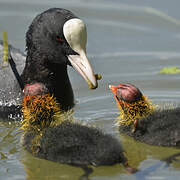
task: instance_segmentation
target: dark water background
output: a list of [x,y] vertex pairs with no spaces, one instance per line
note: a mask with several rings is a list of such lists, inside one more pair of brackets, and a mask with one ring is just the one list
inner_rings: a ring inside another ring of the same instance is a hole
[[[126,151],[130,164],[140,169],[142,173],[135,175],[128,175],[121,165],[109,167],[99,167],[94,169],[94,173],[90,177],[91,180],[148,179],[162,179],[173,180],[180,179],[180,163],[175,162],[168,167],[166,167],[162,159],[174,153],[179,152],[179,150],[174,148],[166,148],[150,146],[137,142],[132,139],[119,134],[115,125],[115,120],[119,113],[112,95],[108,88],[108,84],[117,84],[120,82],[127,82],[137,85],[155,104],[180,104],[180,75],[163,75],[159,73],[162,67],[180,66],[180,0],[118,0],[90,0],[43,0],[45,1],[35,0],[28,1],[22,0],[0,0],[0,33],[7,30],[9,37],[9,42],[24,52],[25,46],[25,33],[32,19],[39,13],[51,7],[59,7],[66,8],[72,11],[86,22],[88,31],[88,41],[87,52],[95,71],[103,75],[103,79],[100,81],[98,90],[93,91],[89,90],[86,83],[73,69],[69,69],[69,73],[77,102],[74,115],[77,120],[95,125],[102,129],[106,132],[114,135],[121,140]],[[58,179],[65,180],[77,180],[83,173],[80,168],[73,167],[35,158],[23,150],[19,143],[21,134],[19,130],[19,125],[15,123],[10,123],[0,122],[0,180],[54,180]]]

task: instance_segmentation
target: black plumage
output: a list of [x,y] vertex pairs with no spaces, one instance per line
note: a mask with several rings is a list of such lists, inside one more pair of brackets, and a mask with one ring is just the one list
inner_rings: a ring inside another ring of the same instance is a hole
[[[74,95],[68,75],[67,70],[67,66],[72,64],[69,59],[71,55],[71,59],[74,63],[74,55],[79,56],[78,66],[84,63],[87,65],[77,69],[82,71],[80,74],[84,77],[92,89],[97,87],[97,82],[95,76],[86,56],[86,30],[85,25],[82,20],[81,20],[70,11],[65,9],[57,8],[51,8],[37,15],[29,27],[26,36],[26,45],[27,57],[11,46],[10,49],[11,54],[17,66],[17,70],[22,78],[24,85],[36,82],[43,83],[48,89],[50,94],[55,96],[60,105],[62,110],[66,111],[70,109],[74,106]],[[0,70],[0,117],[17,114],[18,112],[20,115],[19,107],[22,101],[23,95],[16,79],[10,67],[8,67]],[[73,39],[68,42],[67,37],[71,36],[72,39],[76,35],[80,37],[75,43]],[[67,22],[71,25],[71,28],[63,28]],[[76,52],[71,48],[72,43],[75,48]],[[0,44],[0,50],[3,50],[2,44]],[[78,53],[83,51],[83,55]],[[81,48],[79,50],[75,47]],[[78,30],[78,24],[80,28]],[[17,109],[13,108],[17,106]],[[70,22],[72,19],[75,20]],[[0,59],[0,64],[2,60]]]
[[[117,86],[109,86],[115,96],[117,104],[121,112],[121,118],[123,119],[118,120],[119,127],[119,131],[128,135],[134,138],[139,141],[152,145],[164,146],[175,147],[180,147],[180,107],[170,105],[169,108],[167,104],[163,107],[157,107],[150,101],[144,96],[138,88],[131,84],[120,84]],[[128,101],[125,100],[128,99]]]
[[162,146],[176,147],[180,148],[180,130],[179,132],[180,126],[180,107],[176,107],[173,109],[156,109],[153,113],[146,117],[139,120],[138,119],[138,124],[135,132],[132,132],[132,128],[127,126],[120,126],[119,128],[120,132],[124,133],[134,138],[139,141],[144,142],[148,144]]
[[57,102],[55,101],[54,97],[48,97],[47,90],[43,83],[36,83],[25,87],[24,93],[25,93],[23,108],[24,119],[22,129],[24,129],[24,133],[22,137],[22,144],[25,148],[28,151],[37,157],[57,162],[62,163],[84,167],[90,165],[96,166],[105,165],[111,165],[118,164],[122,163],[128,171],[132,173],[136,171],[128,165],[127,160],[124,154],[124,151],[119,141],[111,135],[103,133],[102,131],[97,128],[81,124],[72,120],[72,118],[68,118],[65,116],[60,116]]
[[29,152],[33,153],[36,156],[45,159],[62,163],[65,163],[73,165],[92,165],[96,166],[103,165],[111,165],[119,163],[124,163],[128,161],[123,154],[123,150],[121,145],[119,141],[110,135],[105,134],[96,128],[85,126],[77,123],[69,122],[64,122],[59,125],[54,127],[49,127],[44,130],[37,146],[33,144],[35,136],[39,136],[38,132],[34,133],[34,131],[26,132],[23,138],[23,144]]

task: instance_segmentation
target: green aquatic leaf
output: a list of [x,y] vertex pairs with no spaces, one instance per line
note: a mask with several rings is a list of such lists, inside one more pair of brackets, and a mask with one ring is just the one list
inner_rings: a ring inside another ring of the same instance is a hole
[[180,69],[179,68],[174,66],[175,67],[165,67],[160,70],[160,73],[163,74],[176,74],[180,73]]
[[8,45],[8,41],[7,32],[3,32],[3,56],[2,67],[7,67],[9,65],[8,58],[8,51],[9,53]]

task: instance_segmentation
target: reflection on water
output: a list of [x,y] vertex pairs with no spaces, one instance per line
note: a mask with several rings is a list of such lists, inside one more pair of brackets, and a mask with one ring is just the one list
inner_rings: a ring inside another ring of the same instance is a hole
[[[148,159],[149,157],[149,160],[162,160],[168,157],[176,153],[180,152],[179,149],[166,147],[161,147],[148,145],[140,142],[135,141],[133,138],[126,136],[121,134],[122,143],[125,150],[130,163],[137,167],[141,164],[141,162]],[[173,161],[172,165],[177,168],[180,169],[180,163],[174,162]],[[166,163],[164,162],[164,166]],[[155,164],[154,162],[153,164]]]
[[27,175],[26,174],[26,179],[29,180],[37,180],[35,179],[41,180],[54,179],[52,180],[61,179],[70,179],[68,180],[78,179],[83,173],[81,169],[79,168],[66,165],[63,165],[59,164],[49,161],[32,157],[32,155],[27,152],[23,152],[22,162],[24,165],[25,170]]
[[[25,47],[25,33],[34,16],[42,11],[51,7],[63,7],[71,10],[80,17],[87,23],[88,39],[87,53],[95,72],[102,74],[103,78],[99,83],[99,88],[94,91],[89,90],[83,79],[71,68],[68,69],[77,102],[74,112],[76,120],[96,126],[102,129],[107,133],[112,134],[122,141],[123,146],[130,164],[141,171],[134,175],[128,174],[121,165],[94,168],[94,172],[90,175],[90,179],[94,180],[145,179],[178,179],[180,175],[180,163],[175,161],[169,166],[162,160],[167,157],[175,153],[179,152],[179,149],[173,148],[158,147],[146,145],[135,141],[131,138],[119,133],[114,125],[115,120],[119,113],[111,93],[108,88],[108,84],[117,84],[127,82],[134,84],[141,89],[143,93],[153,100],[154,103],[161,104],[169,102],[176,104],[180,104],[180,75],[163,75],[159,73],[162,67],[180,66],[179,62],[180,56],[180,18],[179,9],[180,1],[176,0],[172,1],[164,0],[153,1],[123,0],[119,3],[113,0],[108,1],[102,0],[98,1],[78,0],[63,1],[55,0],[54,1],[46,0],[42,2],[33,0],[26,2],[22,0],[1,0],[0,5],[0,34],[4,30],[8,32],[10,43],[24,51]],[[36,158],[23,150],[19,143],[21,134],[19,123],[10,123],[0,122],[0,179],[7,180],[11,179],[16,180],[24,180],[65,179],[70,180],[78,179],[83,173],[81,168],[64,165]]]
[[[78,180],[84,173],[82,169],[81,168],[67,165],[60,164],[53,162],[45,160],[32,157],[32,155],[26,152],[24,152],[23,155],[25,157],[22,157],[22,163],[24,164],[25,170],[27,174],[26,178],[29,180],[37,180],[35,179],[41,180],[54,179],[52,180],[61,179],[73,180],[77,179]],[[128,172],[125,172],[123,167],[121,165],[118,165],[114,166],[103,166],[95,168],[93,168],[93,174],[90,175],[90,178],[95,177],[99,177],[97,176],[104,177],[111,177],[115,176],[120,173],[124,173],[126,174]]]
[[16,123],[12,122],[2,122],[1,120],[0,125],[0,172],[1,176],[0,179],[15,179],[19,180],[24,179],[24,174],[25,176],[23,165],[19,162],[20,154],[21,150],[19,142],[21,134],[21,132],[19,129],[19,122]]

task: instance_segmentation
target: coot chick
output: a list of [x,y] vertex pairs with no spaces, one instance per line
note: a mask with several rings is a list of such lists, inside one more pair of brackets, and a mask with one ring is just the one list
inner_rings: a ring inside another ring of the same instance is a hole
[[127,160],[123,153],[124,153],[121,145],[119,141],[112,136],[104,133],[98,129],[94,127],[86,126],[79,123],[73,121],[72,118],[65,118],[65,115],[62,114],[60,108],[59,104],[56,100],[56,97],[50,95],[47,88],[41,83],[35,83],[25,87],[24,92],[23,110],[24,119],[22,127],[24,134],[22,138],[22,143],[26,150],[33,154],[34,156],[45,159],[61,163],[65,163],[71,165],[81,166],[82,167],[90,165],[94,166],[107,165],[112,165],[122,163],[127,170],[131,173],[137,171],[128,165]]
[[149,101],[147,97],[143,95],[141,91],[138,88],[131,84],[120,84],[116,86],[111,85],[109,86],[114,95],[121,114],[118,123],[120,132],[122,132],[142,142],[152,145],[177,147],[180,148],[180,107],[170,108],[158,108]]
[[[67,71],[67,66],[69,65],[74,67],[87,82],[90,88],[94,90],[98,86],[96,77],[95,76],[86,54],[86,47],[87,35],[86,26],[82,20],[68,10],[59,8],[51,8],[36,16],[29,28],[26,34],[26,50],[27,52],[26,61],[24,61],[24,57],[19,56],[19,60],[15,61],[17,64],[17,69],[21,75],[22,80],[24,84],[29,84],[35,82],[43,83],[46,87],[51,95],[53,95],[60,104],[62,110],[66,111],[70,109],[74,106],[74,97],[73,92]],[[10,114],[16,114],[19,110],[18,105],[20,105],[23,99],[23,95],[11,69],[8,67],[0,70],[0,78],[1,83],[0,88],[0,114],[6,116]],[[14,58],[14,53],[12,53],[12,57]],[[1,64],[2,59],[0,59]]]

